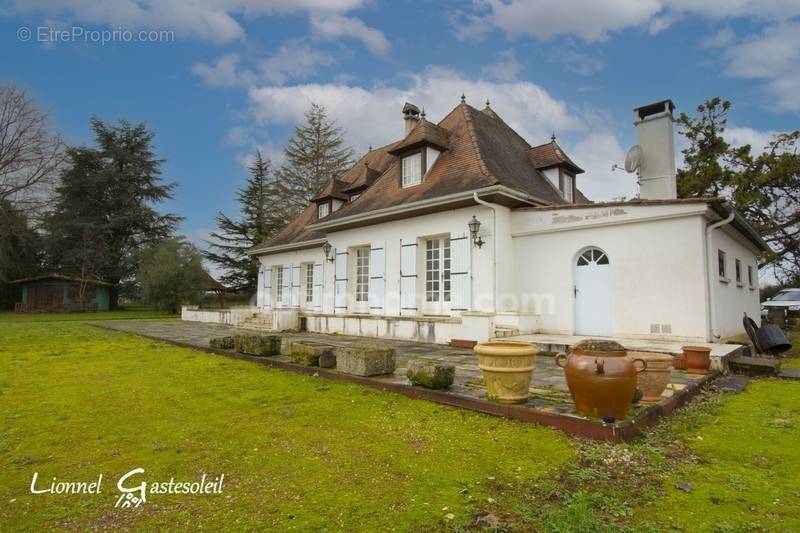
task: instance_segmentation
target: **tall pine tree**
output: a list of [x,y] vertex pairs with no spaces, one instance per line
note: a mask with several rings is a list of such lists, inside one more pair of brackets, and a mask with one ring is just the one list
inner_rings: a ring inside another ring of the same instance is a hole
[[311,198],[322,189],[329,180],[340,175],[352,166],[353,149],[344,145],[343,130],[333,121],[328,118],[325,107],[313,103],[305,115],[306,124],[296,127],[293,136],[289,141],[284,151],[286,159],[286,163],[276,171],[276,192],[282,199],[290,215],[294,216],[306,208]]
[[115,306],[120,284],[134,280],[137,264],[137,254],[143,247],[161,240],[171,235],[180,218],[172,214],[161,214],[154,206],[170,197],[175,184],[162,182],[161,175],[162,160],[155,157],[152,146],[154,135],[143,123],[134,125],[124,120],[113,126],[93,117],[91,123],[95,136],[96,147],[75,147],[68,150],[69,168],[63,172],[55,196],[53,208],[45,223],[49,265],[52,270],[68,275],[98,278],[114,284],[111,306]]
[[204,252],[205,257],[214,262],[224,269],[225,273],[220,278],[220,282],[233,289],[255,291],[258,271],[258,261],[247,255],[245,251],[273,236],[287,221],[283,214],[284,210],[277,202],[270,160],[257,151],[254,161],[248,168],[250,173],[244,187],[237,192],[237,200],[240,205],[240,218],[236,221],[220,211],[216,218],[219,231],[211,233],[211,237],[217,242],[209,242],[211,249]]

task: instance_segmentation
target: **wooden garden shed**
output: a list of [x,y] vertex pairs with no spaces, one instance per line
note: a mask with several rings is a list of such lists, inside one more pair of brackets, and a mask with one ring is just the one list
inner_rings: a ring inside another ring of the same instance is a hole
[[16,303],[15,312],[70,312],[93,311],[108,311],[110,302],[110,291],[112,284],[98,280],[84,279],[56,274],[50,274],[16,280],[11,283],[21,286],[22,292],[21,301]]

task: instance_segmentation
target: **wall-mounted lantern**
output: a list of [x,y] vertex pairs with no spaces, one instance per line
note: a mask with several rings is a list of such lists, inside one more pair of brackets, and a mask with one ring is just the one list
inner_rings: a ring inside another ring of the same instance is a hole
[[334,257],[331,256],[332,247],[330,243],[326,241],[322,248],[325,255],[326,260],[329,262],[334,262]]
[[481,224],[480,220],[479,222],[474,214],[472,218],[468,223],[468,225],[473,244],[479,248],[481,248],[484,242],[478,235],[480,228]]

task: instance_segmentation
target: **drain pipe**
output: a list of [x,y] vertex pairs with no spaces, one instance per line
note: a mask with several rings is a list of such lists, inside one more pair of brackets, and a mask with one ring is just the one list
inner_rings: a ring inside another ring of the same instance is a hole
[[495,315],[498,311],[497,302],[498,304],[498,284],[499,276],[497,266],[498,261],[497,256],[497,209],[495,205],[489,202],[484,201],[480,199],[477,192],[473,192],[473,197],[474,201],[479,204],[488,207],[492,210],[493,228],[492,232],[493,246],[493,266],[494,276],[493,299],[493,306]]
[[735,217],[735,211],[731,207],[731,212],[726,218],[708,226],[706,229],[706,241],[707,253],[708,275],[709,309],[710,326],[712,339],[721,339],[716,329],[715,288],[718,282],[717,277],[714,273],[716,269],[712,267],[715,263],[713,259],[713,248],[711,238],[713,231],[733,221]]

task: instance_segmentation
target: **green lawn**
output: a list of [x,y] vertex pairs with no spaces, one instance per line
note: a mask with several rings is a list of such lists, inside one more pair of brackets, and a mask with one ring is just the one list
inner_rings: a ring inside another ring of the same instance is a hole
[[[633,445],[615,446],[567,437],[557,431],[486,416],[351,385],[297,375],[98,328],[57,315],[24,322],[13,314],[0,316],[0,531],[66,529],[361,530],[456,530],[474,528],[476,518],[491,512],[507,530],[578,531],[621,529],[658,531],[674,526],[686,530],[800,529],[800,490],[795,480],[800,474],[800,382],[758,381],[739,396],[710,395]],[[151,495],[140,509],[115,509],[117,477],[139,466],[146,473],[128,482],[191,481],[225,474],[222,495]],[[91,481],[104,474],[101,495],[30,494],[29,488],[34,471],[45,486],[53,476],[64,481]],[[688,482],[689,493],[674,487]]]

